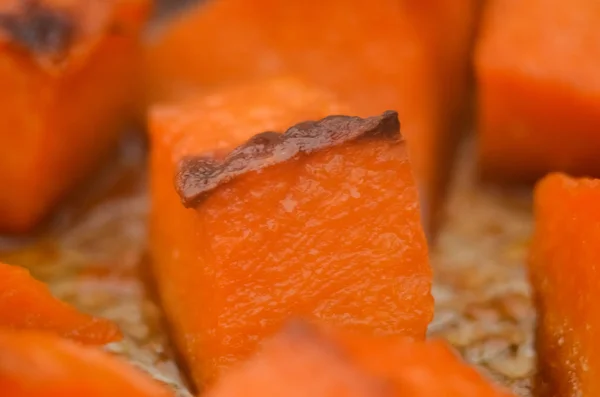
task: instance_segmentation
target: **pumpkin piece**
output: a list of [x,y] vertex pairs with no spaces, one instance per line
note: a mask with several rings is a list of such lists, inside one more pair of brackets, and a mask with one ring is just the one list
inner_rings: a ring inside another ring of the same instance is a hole
[[49,332],[84,343],[97,345],[104,344],[120,340],[122,336],[116,324],[108,320],[90,316],[79,311],[54,297],[45,284],[33,278],[27,270],[23,268],[0,263],[0,329],[27,330],[36,330]]
[[600,31],[597,27],[600,22],[600,3],[592,0],[577,0],[568,2],[536,0],[524,4],[518,0],[491,0],[487,6],[483,20],[476,53],[476,71],[479,89],[478,102],[479,161],[483,178],[506,183],[532,183],[549,172],[560,171],[575,175],[600,176],[600,164],[597,160],[600,142],[597,132],[600,128],[600,78],[597,71],[600,66]]
[[173,393],[163,386],[127,363],[101,350],[80,345],[53,335],[34,332],[20,332],[0,331],[0,388],[3,397],[111,397],[116,396],[139,397],[174,397]]
[[139,34],[148,13],[149,0],[7,0],[0,3],[0,143],[0,185],[4,187],[0,192],[0,232],[27,232],[40,222],[65,194],[95,166],[117,140],[119,133],[135,112],[139,98],[135,98],[140,50]]
[[[151,224],[151,252],[159,291],[179,349],[185,359],[196,384],[201,387],[213,382],[225,368],[252,355],[260,340],[276,332],[290,314],[302,315],[347,329],[423,338],[432,316],[431,273],[412,171],[394,111],[368,119],[335,115],[316,122],[298,122],[346,112],[330,96],[286,78],[236,87],[195,101],[153,109],[150,119],[152,142],[151,169],[152,201]],[[180,196],[172,186],[178,168],[177,186]]]
[[455,145],[462,129],[458,122],[463,113],[468,97],[469,56],[479,0],[441,1],[384,0],[376,5],[366,0],[351,0],[284,2],[272,0],[211,0],[189,7],[164,24],[147,47],[146,56],[148,97],[150,102],[180,95],[191,90],[211,88],[226,83],[234,83],[286,73],[291,73],[319,86],[329,89],[352,107],[352,114],[365,117],[391,109],[398,111],[413,160],[422,199],[425,224],[435,230],[436,215],[441,206]]
[[558,396],[597,395],[600,391],[600,353],[595,332],[600,329],[600,317],[597,313],[596,303],[600,296],[596,285],[600,275],[597,264],[600,259],[600,253],[597,248],[600,243],[600,179],[575,179],[563,174],[550,174],[536,185],[534,202],[535,228],[529,263],[530,276],[538,315],[536,329],[536,346],[538,359],[536,388],[539,396],[544,397]]
[[508,393],[487,382],[475,369],[462,362],[443,341],[416,341],[406,338],[384,338],[343,335],[317,329],[302,322],[295,322],[264,344],[258,354],[223,377],[207,397],[259,396],[264,397],[286,396],[343,397],[418,397],[444,396],[451,397],[510,397]]

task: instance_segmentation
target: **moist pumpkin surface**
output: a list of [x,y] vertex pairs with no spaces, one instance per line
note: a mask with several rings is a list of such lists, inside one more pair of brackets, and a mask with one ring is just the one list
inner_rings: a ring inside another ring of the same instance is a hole
[[[214,382],[223,370],[252,354],[261,340],[275,332],[290,314],[306,315],[345,328],[388,334],[403,334],[423,339],[433,308],[430,293],[431,274],[413,174],[395,111],[367,118],[328,115],[336,101],[309,86],[288,78],[266,80],[215,93],[194,101],[156,108],[150,121],[153,144],[151,251],[159,291],[177,344],[198,387]],[[298,106],[304,97],[312,97],[312,107]],[[211,308],[198,314],[197,307]],[[278,109],[271,115],[265,108]]]

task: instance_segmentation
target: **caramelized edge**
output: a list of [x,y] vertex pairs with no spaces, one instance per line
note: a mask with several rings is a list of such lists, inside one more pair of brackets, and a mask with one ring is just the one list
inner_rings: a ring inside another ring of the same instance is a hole
[[329,116],[317,121],[304,121],[293,126],[283,133],[269,132],[259,133],[232,151],[223,160],[203,155],[186,157],[179,163],[179,170],[175,179],[175,187],[185,208],[197,207],[217,187],[247,173],[263,169],[289,160],[302,153],[308,154],[358,139],[385,139],[402,141],[397,111],[387,111],[380,115],[366,118],[338,115]]
[[9,13],[0,13],[0,29],[13,41],[21,45],[33,53],[42,55],[63,56],[74,42],[76,30],[76,25],[72,15],[65,11],[46,6],[39,0],[23,0],[17,12]]

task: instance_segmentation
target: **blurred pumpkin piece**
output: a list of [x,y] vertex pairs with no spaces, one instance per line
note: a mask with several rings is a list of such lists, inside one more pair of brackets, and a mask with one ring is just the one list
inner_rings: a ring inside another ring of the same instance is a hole
[[120,340],[122,336],[117,325],[106,319],[93,317],[78,311],[73,307],[59,300],[53,296],[45,284],[33,278],[25,268],[0,263],[0,329],[48,331],[55,334],[87,344],[100,345]]
[[341,334],[337,332],[320,330],[303,322],[297,321],[288,326],[279,334],[265,342],[258,354],[226,375],[206,396],[211,397],[259,396],[266,397],[288,396],[341,397],[510,397],[511,394],[489,383],[473,368],[462,362],[445,342],[437,340],[431,341],[415,341],[408,338],[382,338]]
[[519,0],[489,0],[486,6],[476,50],[476,71],[478,87],[478,122],[480,171],[486,179],[508,183],[532,183],[549,172],[560,171],[579,176],[600,176],[600,163],[597,156],[600,151],[600,76],[597,72],[600,68],[600,3],[594,0],[532,0],[525,4]]
[[135,112],[140,41],[139,36],[149,10],[149,0],[8,0],[0,2],[0,187],[0,232],[27,232],[40,222],[66,193],[90,171],[109,150]]
[[3,397],[142,397],[174,397],[173,393],[168,389],[126,362],[103,351],[90,347],[83,346],[50,334],[31,332],[10,332],[2,330],[0,334],[0,392]]
[[563,174],[554,173],[547,176],[536,185],[534,201],[535,227],[529,262],[529,268],[534,300],[538,314],[536,329],[537,368],[536,393],[541,397],[568,396],[591,396],[600,394],[600,349],[598,345],[596,331],[600,330],[600,316],[597,311],[597,303],[600,298],[598,283],[600,276],[599,262],[600,228],[600,179],[573,178]]

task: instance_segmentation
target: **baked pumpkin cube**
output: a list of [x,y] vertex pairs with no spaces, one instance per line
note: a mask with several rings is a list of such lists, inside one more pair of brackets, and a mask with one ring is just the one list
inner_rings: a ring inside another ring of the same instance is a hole
[[334,332],[325,332],[302,322],[294,322],[273,338],[265,342],[258,354],[223,377],[209,393],[209,397],[259,396],[264,397],[288,396],[339,397],[430,397],[434,396],[457,397],[510,397],[508,393],[487,382],[478,372],[461,361],[443,341],[416,341],[404,338],[381,339],[376,337],[338,335]]
[[0,329],[46,331],[87,344],[104,344],[120,340],[122,336],[117,325],[106,319],[93,317],[80,312],[73,307],[59,300],[53,296],[45,284],[33,278],[27,270],[23,268],[0,263]]
[[535,212],[535,228],[529,263],[531,281],[538,315],[536,334],[538,362],[538,378],[536,384],[539,396],[592,396],[600,393],[600,380],[597,375],[600,370],[600,349],[594,332],[600,329],[600,317],[596,309],[600,293],[597,287],[600,271],[597,265],[600,259],[600,206],[600,179],[574,179],[563,174],[551,174],[539,182],[535,190],[534,208]]
[[4,187],[0,192],[0,231],[19,232],[28,231],[40,221],[66,192],[85,176],[107,152],[135,109],[136,77],[139,73],[139,34],[148,11],[149,0],[7,0],[0,3],[0,125],[0,185]]
[[400,334],[423,338],[432,316],[431,277],[426,243],[421,225],[417,192],[395,111],[368,118],[331,116],[318,121],[307,121],[345,112],[332,97],[292,79],[282,78],[235,87],[195,100],[154,108],[150,115],[152,207],[151,216],[151,249],[156,281],[177,344],[198,387],[213,382],[224,369],[252,354],[262,338],[275,333],[289,315],[302,315],[344,328],[394,336]]
[[507,183],[531,183],[551,171],[561,171],[576,175],[589,175],[600,176],[600,163],[597,158],[600,147],[600,80],[597,71],[600,67],[600,29],[600,3],[592,0],[578,0],[566,2],[558,0],[535,0],[524,3],[518,0],[491,0],[487,6],[476,50],[476,71],[479,89],[478,102],[479,159],[482,173],[485,178]]
[[173,393],[167,388],[122,360],[96,348],[86,347],[50,334],[27,331],[21,332],[0,331],[0,390],[3,397],[112,397],[116,396],[131,397],[174,397]]
[[331,90],[353,107],[353,114],[364,117],[392,109],[397,110],[403,123],[403,133],[408,141],[420,186],[426,223],[434,221],[450,166],[451,155],[460,130],[456,122],[465,105],[468,90],[469,54],[479,0],[443,0],[439,1],[385,0],[374,4],[367,0],[332,0],[325,2],[314,0],[298,2],[271,0],[211,0],[191,6],[164,23],[148,46],[146,60],[150,101],[173,97],[190,90],[210,88],[225,83],[233,83],[285,73],[291,73],[317,85]]

